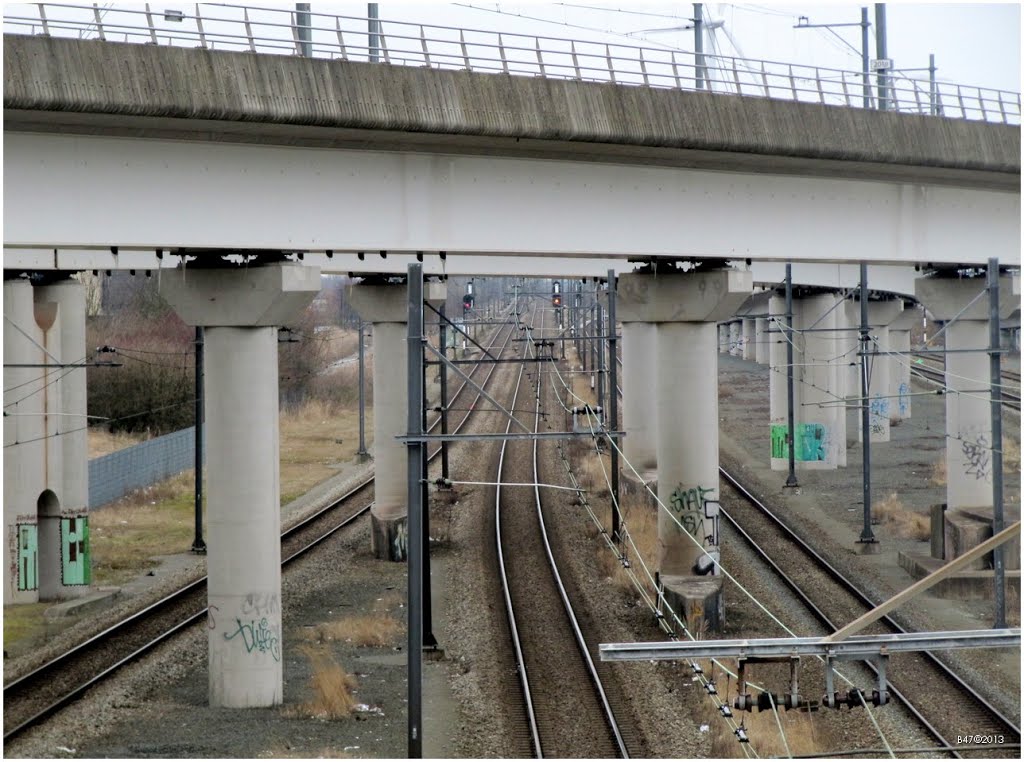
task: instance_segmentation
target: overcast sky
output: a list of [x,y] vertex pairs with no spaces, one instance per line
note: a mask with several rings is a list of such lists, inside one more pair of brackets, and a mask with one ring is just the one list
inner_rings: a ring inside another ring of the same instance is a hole
[[[1019,4],[963,4],[887,3],[888,54],[897,68],[927,68],[929,53],[935,53],[939,80],[1020,92],[1020,48],[1021,17]],[[693,3],[580,0],[563,3],[517,2],[490,2],[467,0],[461,3],[379,2],[381,19],[519,31],[546,36],[596,39],[629,44],[650,44],[693,51],[693,31],[642,31],[682,26],[692,17]],[[733,4],[705,3],[705,17],[724,21],[724,29],[713,32],[722,54],[860,71],[861,29],[857,26],[833,29],[793,29],[799,16],[807,16],[811,24],[861,22],[860,6],[825,3],[787,6],[765,2]],[[334,7],[355,14],[365,3],[313,3],[313,11]],[[871,28],[869,57],[875,58],[874,5],[868,5]],[[598,34],[587,29],[608,30],[614,34]],[[594,10],[598,7],[628,11]]]

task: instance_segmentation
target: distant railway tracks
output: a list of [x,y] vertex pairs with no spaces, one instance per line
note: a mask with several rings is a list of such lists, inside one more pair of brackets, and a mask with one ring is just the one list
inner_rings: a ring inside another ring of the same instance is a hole
[[[1020,412],[1021,408],[1020,385],[1021,380],[1020,373],[1004,370],[1001,374],[1003,386],[1001,390],[1002,403],[1005,408]],[[941,383],[945,383],[945,375],[944,364],[940,362],[933,356],[916,354],[911,353],[915,359],[913,370],[930,380]],[[987,385],[987,366],[984,370],[984,380],[983,385]]]
[[[538,757],[628,758],[627,731],[622,730],[612,705],[617,702],[616,688],[596,656],[597,641],[586,633],[585,618],[577,616],[567,584],[559,570],[545,524],[544,493],[551,489],[535,485],[543,484],[538,463],[539,440],[503,440],[498,461],[495,497],[496,546],[501,580],[525,717],[522,729],[523,753]],[[536,362],[533,383],[525,376],[526,362],[519,370],[512,410],[520,408],[519,398],[534,397],[533,430],[537,432],[541,416],[541,364]]]
[[[138,660],[178,634],[203,621],[206,615],[206,576],[190,583],[95,635],[28,673],[4,685],[4,741],[5,745],[80,698],[91,688],[112,676],[120,668]],[[338,499],[282,533],[282,564],[286,565],[312,551],[333,535],[353,525],[369,512],[373,498],[374,480],[371,476]],[[470,420],[476,405],[474,401],[452,431],[457,434]],[[507,350],[516,331],[510,325],[502,340],[501,351]],[[468,385],[464,381],[449,401],[449,406],[458,399]],[[497,365],[491,365],[481,385],[486,388]],[[500,328],[495,331],[496,337],[507,329]],[[439,448],[430,457],[438,456]],[[476,402],[483,396],[477,393]]]
[[[873,601],[776,516],[729,473],[720,469],[724,484],[722,516],[739,534],[751,550],[758,555],[775,571],[780,581],[796,595],[830,633],[880,603]],[[1014,748],[994,748],[976,751],[949,751],[953,757],[1019,757],[1020,728],[931,652],[891,654],[887,678],[896,700],[903,703],[942,747],[958,746],[957,737],[978,736],[1003,739],[1001,745]],[[874,633],[907,632],[891,617],[886,616],[868,631]]]

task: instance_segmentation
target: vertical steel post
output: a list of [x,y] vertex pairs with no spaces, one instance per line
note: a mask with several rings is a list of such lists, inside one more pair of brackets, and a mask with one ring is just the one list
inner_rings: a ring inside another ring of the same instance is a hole
[[191,549],[194,554],[205,554],[207,549],[203,535],[202,505],[203,501],[203,476],[204,454],[203,446],[204,418],[204,328],[200,326],[195,326],[195,388],[196,392],[195,407],[195,460],[194,469],[195,491],[195,518],[194,539]]
[[[440,370],[440,417],[441,435],[448,434],[448,423],[447,366],[442,359]],[[441,318],[439,329],[440,334],[439,339],[443,358],[447,360],[447,348],[446,305],[442,303],[439,309]],[[444,481],[449,479],[449,464],[448,441],[441,440],[441,456],[442,472],[441,477]]]
[[[616,277],[614,269],[609,269],[607,274],[608,290],[608,338],[610,359],[609,368],[609,414],[607,428],[612,431],[619,431],[618,412],[618,400],[616,302]],[[615,446],[611,447],[612,536],[613,542],[620,542],[619,483],[619,455],[617,447],[621,447],[622,441],[613,441]]]
[[371,1],[368,5],[368,62],[375,63],[379,61],[379,51],[380,47],[379,36],[379,18],[378,3]]
[[[425,442],[421,448],[421,478],[420,483],[422,514],[422,554],[423,570],[422,574],[423,603],[422,648],[432,650],[436,649],[437,643],[432,631],[432,594],[430,564],[430,530],[428,470],[428,448]],[[421,425],[423,433],[428,431],[427,412],[427,363],[422,362],[422,373]],[[427,339],[427,328],[424,321],[423,329],[424,343]]]
[[593,381],[597,366],[596,352],[597,348],[595,343],[597,334],[595,325],[596,317],[596,284],[595,284],[589,311],[589,344],[590,362],[591,380],[592,378],[591,388],[595,389],[596,385]]
[[604,348],[605,343],[603,327],[604,321],[603,308],[598,301],[596,307],[597,322],[596,335],[597,336],[596,343],[597,361],[596,365],[597,373],[597,405],[601,407],[605,415],[601,417],[607,422],[606,416],[608,409],[605,400],[605,379],[606,365]]
[[[990,306],[989,328],[990,332],[990,363],[992,454],[993,516],[993,534],[997,534],[1004,529],[1002,433],[999,298],[999,267],[997,258],[989,258],[987,276]],[[994,628],[1006,628],[1006,606],[1004,545],[993,549],[993,561],[995,592],[995,603]]]
[[871,104],[871,91],[870,76],[869,53],[869,19],[867,7],[861,7],[861,35],[862,57],[863,85],[863,107],[870,110]]
[[704,63],[703,40],[703,35],[702,3],[693,3],[694,23],[695,76],[697,89],[705,89],[705,82],[706,76]]
[[935,54],[929,54],[929,81],[930,87],[929,91],[930,97],[930,114],[934,116],[939,114],[938,106],[936,72],[935,59]]
[[791,263],[786,263],[785,270],[786,296],[786,320],[785,333],[787,357],[787,400],[788,414],[787,419],[788,457],[788,465],[789,471],[785,485],[787,487],[799,487],[795,471],[795,410],[793,334],[792,276]]
[[[423,631],[423,509],[421,489],[423,441],[411,442],[407,444],[408,534],[408,598],[407,679],[408,696],[407,753],[408,758],[422,758],[422,653]],[[408,371],[407,376],[408,407],[407,424],[409,436],[422,436],[423,362],[422,333],[423,309],[423,279],[421,262],[408,265],[408,325],[407,348]]]
[[361,461],[370,455],[366,449],[365,436],[365,324],[360,317],[358,325],[358,381],[359,403],[359,447],[357,455]]
[[[887,59],[886,23],[886,3],[875,3],[876,49],[876,55],[878,59]],[[887,110],[889,106],[888,81],[889,69],[878,69],[877,81],[879,110]]]
[[296,3],[296,14],[295,12],[297,37],[300,42],[299,46],[303,57],[312,57],[310,3]]
[[860,265],[860,339],[861,361],[860,369],[861,383],[861,421],[863,452],[863,526],[859,542],[864,543],[876,543],[871,526],[871,469],[869,374],[868,365],[870,345],[868,311],[867,264],[863,262]]

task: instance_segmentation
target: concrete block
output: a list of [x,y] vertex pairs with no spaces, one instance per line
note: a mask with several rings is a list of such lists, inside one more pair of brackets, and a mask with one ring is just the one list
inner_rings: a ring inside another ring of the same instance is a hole
[[[964,554],[992,536],[991,524],[973,517],[966,515],[961,511],[955,510],[945,512],[944,531],[944,557],[947,562],[953,560]],[[991,568],[991,553],[971,563],[969,568],[981,570]]]
[[723,581],[722,576],[706,576],[702,577],[690,576],[664,575],[659,577],[664,589],[665,600],[686,624],[693,636],[706,632],[719,632],[724,625],[725,615],[722,593]]
[[[938,597],[956,600],[990,600],[994,598],[994,579],[992,570],[970,570],[961,572],[941,581],[930,589],[929,593]],[[921,579],[939,569],[946,561],[914,553],[901,552],[898,555],[898,564],[917,580]],[[1020,569],[1006,572],[1005,578],[1008,595],[1020,596]]]
[[620,495],[623,500],[627,499],[634,500],[657,511],[657,484],[656,473],[652,472],[643,474],[643,479],[638,478],[632,470],[621,470],[620,475]]
[[[989,320],[989,303],[985,298],[974,301],[981,289],[985,288],[986,282],[985,278],[958,278],[929,276],[915,280],[915,296],[934,316],[938,320],[948,321],[955,317],[964,320]],[[1008,275],[999,276],[999,301],[1001,318],[1008,318],[1020,306],[1020,282],[1019,275]]]
[[[1021,569],[1021,543],[1019,535],[1004,544],[1004,569]],[[959,512],[972,519],[992,525],[994,520],[994,511],[990,508],[960,508]],[[1004,527],[1020,520],[1020,506],[1005,506],[1004,511]]]
[[660,273],[656,276],[642,273],[631,273],[620,276],[617,290],[618,298],[617,304],[618,318],[624,322],[714,322],[730,318],[739,306],[750,296],[753,286],[752,274],[748,271],[722,269],[702,272]]

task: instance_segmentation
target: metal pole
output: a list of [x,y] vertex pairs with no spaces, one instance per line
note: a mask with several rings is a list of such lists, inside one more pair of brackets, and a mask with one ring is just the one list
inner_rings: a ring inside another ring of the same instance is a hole
[[[430,540],[428,474],[428,449],[426,445],[421,448],[421,478],[420,483],[422,515],[423,603],[423,636],[422,645],[424,649],[437,650],[437,641],[432,631],[432,596],[429,541]],[[424,432],[428,430],[427,415],[427,363],[422,361],[422,372],[421,425]],[[423,325],[424,340],[426,340],[426,324]],[[442,362],[441,372],[445,373],[447,369]]]
[[693,3],[694,21],[694,43],[696,78],[696,85],[697,89],[705,89],[704,53],[703,52],[703,36],[702,3]]
[[[998,259],[989,258],[987,275],[990,305],[989,327],[990,331],[990,362],[992,450],[993,516],[993,535],[997,534],[1004,529],[1001,391],[1000,347],[999,282]],[[1006,628],[1006,601],[1004,551],[1002,546],[993,549],[993,562],[995,589],[995,605],[994,628]]]
[[785,269],[786,295],[786,317],[785,336],[787,344],[787,400],[788,414],[787,418],[788,438],[788,465],[789,471],[785,485],[787,487],[799,487],[795,471],[795,411],[793,335],[792,326],[793,322],[792,287],[792,280],[791,263],[787,263]]
[[[408,611],[407,656],[408,717],[407,728],[407,757],[422,758],[422,653],[423,631],[423,508],[421,491],[423,442],[409,441],[407,454],[408,526]],[[407,381],[408,403],[407,428],[410,436],[422,437],[423,353],[422,343],[423,299],[422,263],[408,264],[408,292]]]
[[194,469],[195,489],[195,518],[194,539],[191,550],[197,554],[205,554],[207,550],[202,531],[203,474],[204,454],[203,448],[204,416],[204,328],[200,326],[195,326],[195,387],[196,391],[195,410],[195,462]]
[[300,42],[301,55],[305,57],[312,57],[310,3],[296,3],[296,26],[297,36]]
[[935,60],[935,55],[930,53],[929,57],[930,107],[930,112],[933,116],[938,115],[939,111],[938,109],[937,88]]
[[374,63],[379,62],[379,16],[378,3],[372,2],[368,4],[368,56],[369,62]]
[[[875,3],[876,47],[876,58],[881,59],[887,59],[886,23],[886,3]],[[888,110],[888,69],[879,69],[877,80],[879,110]]]
[[[609,410],[605,403],[605,377],[606,367],[604,347],[605,341],[603,338],[597,338],[596,343],[597,361],[596,365],[597,373],[597,404],[605,411]],[[603,309],[599,302],[596,304],[597,324],[597,336],[602,337],[607,335],[603,329]]]
[[[440,403],[441,431],[442,435],[448,434],[448,406],[447,383],[447,366],[442,363],[440,369]],[[440,323],[440,344],[443,358],[447,359],[447,326],[445,320],[446,305],[442,303],[439,309],[442,319]],[[441,457],[442,471],[441,478],[445,480],[449,479],[449,458],[447,441],[441,440]]]
[[[607,276],[608,288],[608,319],[609,327],[608,336],[610,360],[609,367],[609,403],[610,417],[606,428],[616,431],[620,430],[618,420],[617,346],[616,307],[616,277],[614,269],[609,269]],[[619,455],[617,447],[611,447],[611,481],[612,503],[612,540],[620,543],[619,484]]]
[[870,76],[869,53],[869,19],[867,7],[861,7],[861,33],[862,55],[863,87],[863,106],[866,110],[871,108],[871,91]]
[[369,456],[365,443],[365,346],[364,335],[365,325],[360,317],[358,328],[358,381],[359,403],[359,448],[356,455],[362,460]]
[[864,543],[876,543],[871,527],[871,474],[870,467],[871,455],[870,432],[870,409],[869,390],[868,355],[870,340],[869,334],[868,311],[867,265],[863,261],[860,265],[860,311],[861,315],[860,334],[861,360],[861,420],[863,451],[863,527],[859,542]]

